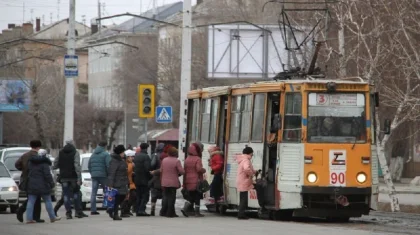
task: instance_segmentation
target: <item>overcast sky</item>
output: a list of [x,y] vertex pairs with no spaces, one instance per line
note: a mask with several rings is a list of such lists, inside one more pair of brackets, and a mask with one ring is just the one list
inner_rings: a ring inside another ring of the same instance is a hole
[[[51,15],[52,17],[52,22],[56,22],[59,14],[59,20],[68,18],[69,12],[69,0],[0,0],[0,31],[7,28],[8,23],[22,24],[22,22],[27,22],[33,20],[35,25],[35,17],[41,17],[41,24],[45,23],[47,25],[51,23]],[[99,0],[106,5],[102,9],[102,17],[129,12],[132,13],[139,14],[141,8],[143,12],[153,8],[153,0]],[[93,18],[98,16],[98,0],[76,0],[76,20],[83,23],[83,16],[85,17],[87,26],[90,26],[90,20]],[[113,20],[109,20],[102,22],[106,25],[115,23],[117,24],[129,18],[114,18]],[[158,6],[165,4],[177,2],[182,0],[155,0]],[[196,0],[192,0],[193,4],[195,4]],[[45,22],[42,21],[44,17]]]

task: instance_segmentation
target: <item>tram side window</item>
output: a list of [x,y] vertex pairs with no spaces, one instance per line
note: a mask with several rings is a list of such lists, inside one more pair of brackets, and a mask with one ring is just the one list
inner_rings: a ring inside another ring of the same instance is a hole
[[264,118],[265,110],[265,99],[266,95],[264,94],[257,94],[255,97],[254,101],[253,114],[252,134],[251,139],[253,142],[261,142],[263,139]]
[[202,143],[207,143],[209,139],[209,134],[210,120],[211,104],[211,100],[207,99],[206,100],[202,100],[202,104],[201,106],[202,110],[201,115],[201,137],[200,139]]
[[232,97],[232,101],[231,118],[231,123],[230,138],[230,142],[235,143],[235,142],[239,142],[240,129],[241,115],[241,96],[234,96],[236,97]]
[[300,93],[287,93],[286,96],[286,101],[284,119],[284,123],[283,142],[300,142],[301,138],[302,108],[302,98]]
[[246,97],[245,95],[242,103],[241,122],[240,142],[248,142],[250,136],[249,136],[251,128],[251,124],[252,104],[252,97],[251,95],[247,95]]
[[199,112],[200,102],[198,99],[194,99],[193,102],[193,109],[191,113],[191,119],[192,117],[191,124],[191,131],[190,129],[191,137],[191,141],[197,141],[199,136]]
[[210,125],[210,133],[209,143],[216,143],[217,122],[218,112],[218,104],[217,100],[211,100],[212,103],[211,108],[211,113],[210,118],[211,116]]
[[216,135],[217,111],[218,113],[218,104],[216,99],[207,99],[202,101],[202,109],[201,116],[202,114],[201,125],[201,137],[200,139],[202,143],[215,143]]
[[246,142],[250,141],[249,140],[249,136],[251,128],[251,123],[252,101],[252,95],[247,95],[245,96],[236,96],[232,98],[231,122],[230,137],[230,143]]

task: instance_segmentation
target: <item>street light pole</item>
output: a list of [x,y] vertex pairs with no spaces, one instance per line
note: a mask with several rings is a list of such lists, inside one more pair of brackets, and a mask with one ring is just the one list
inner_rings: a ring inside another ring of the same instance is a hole
[[180,156],[183,156],[182,151],[183,147],[183,140],[186,139],[186,130],[187,125],[186,112],[188,105],[187,98],[187,94],[191,89],[191,68],[192,46],[192,9],[191,0],[184,0],[183,7],[183,20],[182,43],[182,68],[181,73],[180,96],[180,108],[179,131],[179,146]]
[[[74,84],[75,76],[67,77],[66,78],[65,104],[65,108],[64,139],[64,145],[66,140],[72,140],[74,132]],[[75,0],[70,0],[69,24],[68,37],[68,50],[67,55],[75,55],[76,38],[75,31]]]

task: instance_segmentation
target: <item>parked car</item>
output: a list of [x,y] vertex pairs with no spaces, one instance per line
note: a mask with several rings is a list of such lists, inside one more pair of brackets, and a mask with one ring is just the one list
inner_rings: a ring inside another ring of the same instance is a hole
[[[15,166],[16,161],[25,153],[31,150],[31,148],[29,147],[15,147],[11,148],[7,148],[0,150],[0,162],[4,163],[4,164],[9,171],[13,179],[16,183],[18,186],[20,182],[21,171],[17,170]],[[26,192],[24,191],[19,191],[19,200],[22,201],[26,200]],[[54,187],[52,194],[52,200],[56,202],[55,191],[56,187],[55,189]],[[47,156],[53,161],[55,159],[50,155]],[[51,168],[51,172],[54,176],[52,169],[52,166]]]
[[15,214],[19,206],[19,191],[18,187],[16,183],[13,179],[12,176],[4,164],[4,163],[0,162],[0,212],[2,212],[6,211],[8,207],[10,208],[10,212]]
[[[81,197],[83,211],[87,208],[87,204],[90,203],[92,188],[92,181],[90,173],[88,167],[88,163],[92,153],[86,153],[80,155],[80,160],[82,176],[82,184],[80,190],[82,194],[82,199]],[[104,202],[103,201],[103,189],[99,187],[97,194],[96,201],[100,203]],[[57,184],[56,187],[58,188],[55,195],[57,199],[58,198],[62,196],[62,190],[61,185]],[[59,171],[57,169],[56,174],[59,174]]]

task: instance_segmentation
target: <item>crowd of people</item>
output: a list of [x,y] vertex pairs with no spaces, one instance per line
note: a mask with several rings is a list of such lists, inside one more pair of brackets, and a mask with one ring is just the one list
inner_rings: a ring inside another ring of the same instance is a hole
[[[178,150],[174,146],[161,143],[157,145],[155,153],[149,156],[148,152],[149,144],[143,143],[137,148],[125,147],[121,145],[115,146],[111,154],[106,149],[107,143],[104,141],[99,143],[89,159],[88,168],[91,175],[92,184],[91,203],[91,216],[100,214],[97,210],[96,202],[97,192],[100,186],[105,190],[113,189],[116,193],[113,207],[107,209],[110,218],[114,220],[121,220],[126,217],[137,216],[155,216],[157,199],[162,199],[162,205],[159,215],[170,218],[179,217],[175,212],[176,191],[182,187],[181,193],[186,201],[181,211],[184,216],[204,217],[200,212],[200,203],[203,198],[203,192],[199,189],[204,179],[205,169],[202,162],[203,146],[200,142],[192,143],[188,148],[188,153],[183,166],[178,158]],[[47,156],[47,151],[41,149],[42,143],[38,139],[30,142],[31,150],[23,155],[16,163],[16,168],[22,171],[21,180],[19,188],[27,193],[28,199],[17,211],[17,219],[23,223],[23,216],[26,210],[26,224],[46,222],[41,217],[41,197],[44,202],[51,222],[58,221],[62,218],[57,215],[59,208],[64,204],[66,211],[66,219],[72,219],[72,205],[74,205],[75,217],[80,218],[89,217],[82,212],[80,187],[82,183],[80,160],[80,156],[74,145],[73,141],[69,140],[52,163]],[[238,164],[237,181],[237,186],[240,196],[238,219],[248,219],[245,214],[248,203],[248,191],[253,188],[253,176],[257,173],[253,168],[250,160],[253,154],[252,148],[247,147],[235,157]],[[224,154],[218,146],[211,146],[208,150],[210,155],[209,166],[214,177],[210,185],[210,196],[215,199],[216,206],[223,194]],[[51,166],[59,171],[58,181],[62,186],[63,192],[62,197],[53,209],[51,197],[51,192],[55,185],[51,171]],[[146,206],[149,201],[151,195],[151,207],[150,214],[146,212]],[[182,185],[179,180],[179,176],[183,176]]]

